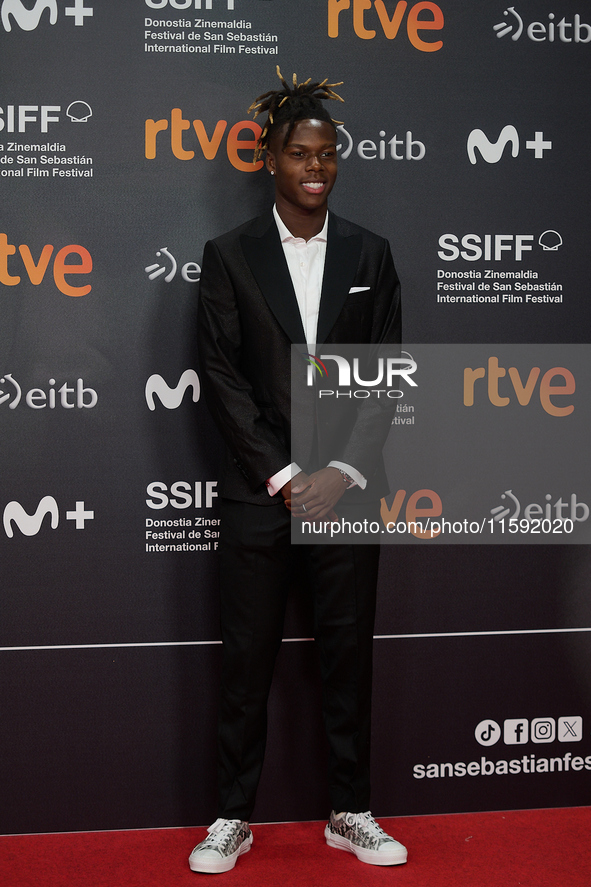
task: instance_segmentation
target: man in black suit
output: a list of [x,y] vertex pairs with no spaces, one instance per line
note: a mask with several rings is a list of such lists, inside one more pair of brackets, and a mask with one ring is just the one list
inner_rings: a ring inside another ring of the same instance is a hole
[[[345,421],[346,434],[332,435],[330,447],[321,422],[299,429],[291,429],[291,344],[300,344],[313,353],[317,345],[400,343],[399,285],[387,241],[328,212],[327,201],[337,176],[336,128],[321,99],[338,98],[328,83],[295,83],[292,89],[281,77],[282,89],[263,95],[255,109],[269,112],[258,150],[266,150],[266,166],[275,180],[274,210],[206,244],[200,288],[199,341],[203,388],[216,423],[227,445],[221,487],[220,583],[223,662],[218,741],[219,817],[188,860],[194,872],[228,872],[253,843],[249,822],[262,767],[266,738],[266,708],[276,655],[281,643],[287,586],[299,561],[304,560],[314,592],[315,628],[323,686],[323,714],[330,747],[329,786],[333,810],[325,830],[327,843],[372,864],[391,865],[406,862],[406,849],[383,831],[369,812],[369,773],[371,662],[379,545],[291,544],[291,522],[331,520],[355,508],[378,520],[380,497],[387,493],[381,450],[392,419],[381,405],[358,403]],[[291,448],[292,430],[303,440],[296,464]]]

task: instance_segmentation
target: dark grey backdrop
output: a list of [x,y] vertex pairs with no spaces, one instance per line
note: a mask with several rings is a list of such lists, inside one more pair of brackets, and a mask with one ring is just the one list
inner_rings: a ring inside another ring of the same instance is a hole
[[[214,519],[219,442],[195,387],[173,396],[183,372],[197,369],[194,339],[198,269],[204,242],[268,207],[272,191],[265,172],[242,172],[250,152],[227,153],[227,137],[256,94],[275,85],[275,63],[284,73],[344,80],[345,105],[334,109],[349,134],[332,209],[389,238],[403,285],[405,339],[425,343],[581,343],[589,341],[589,72],[591,13],[582,1],[521,2],[510,10],[499,0],[408,4],[397,36],[386,38],[374,3],[354,32],[354,1],[340,12],[338,37],[328,36],[328,0],[149,0],[57,0],[51,4],[0,1],[0,172],[2,195],[0,366],[2,566],[0,768],[2,833],[204,824],[214,817],[215,690],[219,663],[214,538],[189,539],[195,518]],[[589,554],[586,546],[434,547],[425,544],[384,549],[376,636],[374,813],[384,815],[587,804],[591,763]],[[298,589],[292,603],[282,651],[271,703],[269,754],[255,814],[257,820],[321,818],[327,814],[322,730],[305,591]],[[437,299],[438,272],[535,271],[537,282],[561,285],[562,303],[449,303]],[[575,725],[573,741],[481,746],[473,731],[483,721],[553,719],[558,732],[560,717]],[[441,776],[440,763],[476,762],[518,760],[520,773]],[[146,530],[187,534],[181,544],[211,543],[211,550],[148,551]],[[59,265],[80,263],[82,254],[80,246],[93,257],[91,273],[65,273],[65,284],[92,289],[84,296],[65,295]],[[412,44],[413,20],[440,17],[443,28],[417,32],[422,41],[443,44],[432,52]],[[145,47],[206,45],[210,53],[153,51]],[[544,250],[538,238],[549,229],[561,235],[558,250]],[[146,127],[157,130],[155,157],[146,157]],[[502,153],[493,146],[506,126],[514,138]],[[466,145],[475,129],[480,146],[471,164]],[[492,236],[492,258],[476,258],[487,234]],[[557,762],[530,774],[532,755]],[[54,176],[53,170],[93,171],[93,176]],[[431,765],[432,778],[412,776],[415,765]],[[229,33],[278,38],[229,41]],[[157,530],[147,521],[187,522]],[[278,54],[221,51],[242,46]],[[42,158],[76,158],[70,164],[42,163]],[[194,27],[199,19],[230,27]],[[533,247],[517,257],[516,241]]]

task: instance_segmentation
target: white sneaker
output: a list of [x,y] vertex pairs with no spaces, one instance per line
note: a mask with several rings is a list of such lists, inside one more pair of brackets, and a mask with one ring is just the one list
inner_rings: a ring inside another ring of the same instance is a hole
[[407,859],[407,851],[405,847],[390,836],[378,825],[370,812],[354,814],[350,813],[344,813],[336,814],[333,810],[325,830],[326,843],[333,848],[345,850],[354,854],[360,861],[375,865],[396,865],[406,863]]
[[247,822],[243,821],[218,818],[208,829],[209,834],[207,838],[195,847],[189,858],[189,865],[192,871],[210,873],[222,873],[230,870],[234,867],[239,856],[249,851],[253,841],[253,837]]

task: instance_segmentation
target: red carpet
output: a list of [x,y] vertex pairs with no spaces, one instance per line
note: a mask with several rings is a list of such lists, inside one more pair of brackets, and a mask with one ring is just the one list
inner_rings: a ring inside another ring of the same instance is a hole
[[4,887],[152,887],[180,887],[210,882],[226,887],[337,887],[385,885],[408,887],[570,887],[591,886],[591,807],[577,808],[384,819],[380,823],[409,848],[409,862],[403,866],[381,868],[360,863],[352,855],[326,847],[323,837],[324,823],[253,825],[254,842],[252,851],[240,858],[234,871],[220,875],[201,875],[190,872],[186,860],[193,846],[206,834],[204,829],[181,829],[5,837],[0,837],[0,884]]

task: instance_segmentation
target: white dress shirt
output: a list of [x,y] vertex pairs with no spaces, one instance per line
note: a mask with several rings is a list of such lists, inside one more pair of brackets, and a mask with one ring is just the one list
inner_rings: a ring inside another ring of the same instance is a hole
[[[322,230],[308,241],[292,234],[283,222],[274,205],[273,212],[299,308],[308,348],[311,354],[315,352],[317,326],[326,253],[328,220],[328,211]],[[265,481],[270,496],[276,495],[289,480],[301,471],[297,463],[292,463]],[[337,461],[331,461],[328,465],[345,471],[355,482],[349,486],[359,485],[363,490],[367,482],[363,475],[347,464]]]
[[316,339],[317,325],[326,252],[327,241],[328,213],[321,231],[308,241],[300,237],[294,237],[285,225],[274,206],[273,211],[298,304],[309,351],[314,354]]

